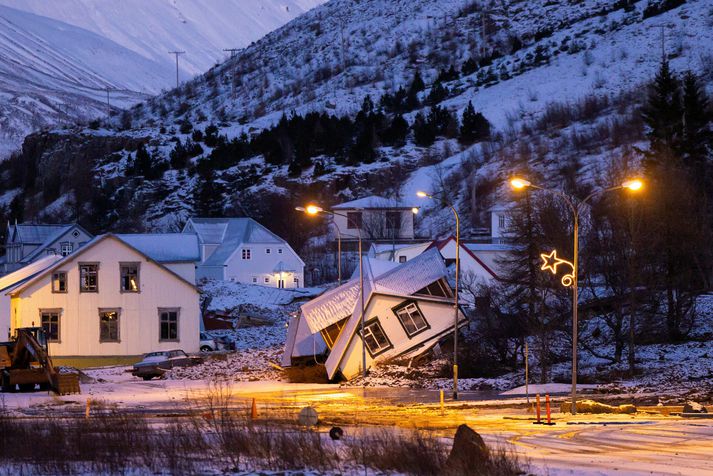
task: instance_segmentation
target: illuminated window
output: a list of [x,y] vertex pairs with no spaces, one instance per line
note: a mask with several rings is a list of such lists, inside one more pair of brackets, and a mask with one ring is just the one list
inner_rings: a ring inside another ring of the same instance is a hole
[[59,271],[52,274],[52,293],[67,293],[67,273],[63,271]]
[[110,310],[100,310],[99,314],[100,326],[100,342],[119,342],[119,319],[120,313],[118,309],[112,309]]
[[121,292],[140,292],[139,281],[139,263],[120,263],[120,286]]

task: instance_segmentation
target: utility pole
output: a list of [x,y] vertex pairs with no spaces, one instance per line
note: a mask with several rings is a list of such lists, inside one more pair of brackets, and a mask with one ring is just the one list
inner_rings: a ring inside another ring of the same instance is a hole
[[108,85],[105,89],[106,89],[107,101],[107,113],[108,115],[111,111],[110,100],[110,93],[111,89]]
[[[231,97],[235,99],[235,94],[236,66],[234,62],[231,69],[232,73],[231,84]],[[240,48],[227,48],[222,50],[230,53],[230,59],[234,58],[237,52],[240,51]]]
[[176,88],[180,87],[179,86],[179,76],[178,61],[179,55],[185,54],[185,51],[170,51],[167,53],[175,55],[176,67]]
[[669,26],[665,24],[656,24],[651,26],[661,28],[661,39],[660,37],[661,45],[661,54],[662,62],[666,60],[665,43],[665,29]]

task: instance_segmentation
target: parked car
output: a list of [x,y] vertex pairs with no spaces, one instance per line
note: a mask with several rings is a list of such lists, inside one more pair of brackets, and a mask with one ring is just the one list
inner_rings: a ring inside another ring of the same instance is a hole
[[200,341],[199,345],[200,351],[205,352],[210,352],[218,350],[218,345],[216,341],[213,337],[206,333],[200,331]]
[[187,355],[183,350],[178,349],[174,350],[152,352],[144,355],[144,359],[133,366],[132,375],[143,378],[145,380],[149,380],[155,377],[162,377],[166,371],[176,367],[184,367],[196,365],[203,362],[202,358]]

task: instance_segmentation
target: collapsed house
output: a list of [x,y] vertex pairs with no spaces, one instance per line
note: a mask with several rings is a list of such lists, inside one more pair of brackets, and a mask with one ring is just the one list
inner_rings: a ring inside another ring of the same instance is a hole
[[[324,364],[328,379],[350,379],[362,373],[362,348],[366,347],[366,363],[367,369],[376,363],[397,357],[406,359],[419,356],[431,349],[440,341],[453,332],[455,315],[453,291],[448,283],[448,272],[444,259],[437,248],[433,248],[402,264],[368,258],[363,259],[363,309],[364,329],[361,333],[362,306],[358,270],[348,282],[301,306],[301,314],[291,319],[282,364],[286,367],[315,362]],[[458,326],[464,325],[467,319],[460,308],[458,314]]]

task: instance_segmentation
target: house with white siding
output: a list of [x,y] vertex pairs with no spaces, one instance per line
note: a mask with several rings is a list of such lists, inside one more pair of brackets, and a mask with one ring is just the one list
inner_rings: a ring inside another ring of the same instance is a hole
[[98,358],[107,362],[135,360],[147,352],[180,348],[187,352],[198,352],[200,321],[199,296],[192,271],[193,265],[186,265],[189,255],[186,250],[194,246],[193,259],[199,258],[197,237],[187,237],[176,234],[140,235],[121,235],[105,234],[95,238],[78,250],[2,291],[11,300],[9,320],[11,331],[21,327],[42,326],[47,333],[50,356],[75,362],[90,358],[94,364]]
[[256,221],[250,218],[190,218],[181,233],[198,235],[201,259],[196,268],[196,279],[209,279],[224,280],[282,288],[296,288],[304,285],[304,262],[286,241]]
[[[393,358],[413,358],[426,352],[454,331],[454,304],[453,293],[448,283],[445,261],[437,249],[433,248],[402,264],[364,258],[364,306],[362,311],[359,276],[355,274],[350,281],[301,306],[301,314],[290,321],[285,352],[282,361],[284,366],[298,365],[308,359],[322,357],[329,380],[350,379],[362,373],[362,349],[365,348],[367,369],[381,361]],[[466,318],[459,308],[459,326],[466,324]],[[362,313],[364,318],[364,333],[361,332]]]
[[5,244],[6,254],[0,262],[0,274],[7,274],[25,266],[47,255],[58,255],[65,256],[73,252],[93,238],[91,234],[78,224],[12,224],[8,223]]
[[333,216],[334,223],[339,230],[343,240],[356,240],[360,232],[363,240],[374,241],[399,241],[415,239],[414,217],[413,208],[415,204],[401,200],[375,196],[369,196],[332,206],[332,211],[340,214]]

